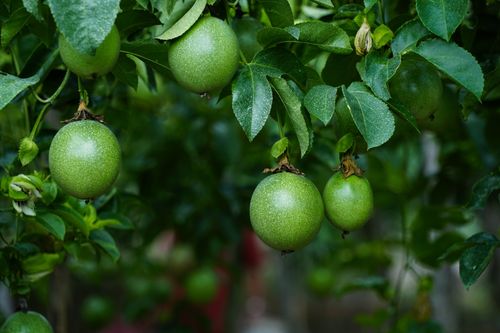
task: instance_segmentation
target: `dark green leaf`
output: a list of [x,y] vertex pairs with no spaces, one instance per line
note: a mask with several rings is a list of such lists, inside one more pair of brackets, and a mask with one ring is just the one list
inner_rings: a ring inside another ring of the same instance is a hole
[[120,257],[120,253],[114,240],[112,236],[108,232],[103,229],[93,230],[90,235],[90,240],[99,246],[105,253],[109,255],[112,260],[116,262]]
[[356,65],[361,58],[354,52],[348,55],[333,54],[333,53],[329,56],[321,75],[325,83],[334,86],[340,86],[344,84],[349,84],[354,81],[358,81],[360,78],[358,73],[356,69]]
[[285,27],[290,26],[294,24],[294,20],[292,11],[289,2],[286,0],[259,0],[259,2],[262,6],[268,17],[272,25],[276,27]]
[[388,141],[392,135],[395,127],[394,122],[394,116],[389,110],[386,104],[371,93],[366,86],[358,82],[353,82],[348,88],[342,87],[343,94],[346,99],[352,117],[357,127],[368,145],[368,149],[379,146]]
[[5,50],[11,41],[23,27],[27,24],[30,19],[29,14],[22,6],[14,11],[8,19],[2,24],[1,29],[1,45]]
[[495,250],[499,243],[497,237],[488,233],[483,232],[473,235],[465,241],[475,245],[466,249],[461,256],[459,264],[460,272],[460,276],[465,287],[468,288],[476,282],[476,281],[487,267],[493,256]]
[[475,58],[466,50],[453,43],[449,43],[435,39],[422,42],[414,52],[423,57],[456,82],[461,85],[475,95],[480,101],[484,86],[484,78],[481,68]]
[[421,39],[432,34],[421,24],[421,23],[418,19],[414,19],[403,24],[396,32],[396,34],[391,44],[391,48],[394,55],[402,54],[409,49],[415,46]]
[[262,73],[268,76],[279,77],[286,74],[297,83],[301,85],[304,85],[307,79],[307,70],[306,68],[293,53],[283,48],[276,47],[274,48],[270,48],[263,50],[257,54],[251,64],[257,65]]
[[89,54],[93,54],[96,48],[100,45],[111,30],[118,13],[120,0],[102,0],[98,1],[90,0],[81,0],[77,1],[69,0],[47,0],[49,6],[57,26],[71,46],[82,53]]
[[48,205],[52,203],[55,199],[57,196],[57,185],[52,181],[48,180],[44,182],[43,183],[41,189],[42,200],[44,204]]
[[125,54],[120,52],[119,58],[117,62],[112,71],[112,72],[118,80],[128,85],[136,90],[138,85],[138,77],[136,63]]
[[53,209],[52,212],[62,218],[66,222],[82,232],[85,236],[89,236],[89,225],[86,224],[83,216],[74,209],[67,206],[59,205]]
[[309,112],[320,120],[326,126],[331,119],[335,111],[335,104],[337,92],[337,88],[332,86],[324,85],[318,85],[311,88],[307,93],[304,98],[304,105]]
[[133,33],[142,29],[148,27],[161,24],[158,18],[150,12],[143,10],[135,10],[129,10],[118,14],[116,21],[116,25],[122,37],[126,37]]
[[64,240],[66,230],[64,222],[59,216],[51,213],[46,212],[37,215],[36,219],[39,224],[43,226],[46,230],[60,240]]
[[377,5],[377,0],[364,0],[365,12],[367,12],[371,10],[376,3]]
[[467,203],[467,208],[474,210],[480,209],[484,208],[488,198],[494,191],[500,190],[500,173],[496,172],[486,176],[476,182],[472,189],[472,196],[468,204]]
[[39,149],[37,145],[33,140],[28,137],[24,137],[21,141],[19,148],[18,155],[22,165],[24,166],[28,164],[37,156]]
[[406,121],[418,132],[416,133],[420,133],[420,129],[419,129],[414,116],[407,108],[405,105],[396,100],[390,99],[392,100],[386,101],[386,102],[393,111],[395,111]]
[[371,52],[361,60],[357,65],[357,69],[363,81],[369,86],[376,96],[386,101],[391,98],[387,83],[391,77],[395,74],[401,62],[400,56],[396,56],[390,59],[377,52]]
[[453,33],[463,20],[465,18],[468,8],[469,0],[435,0],[431,1],[427,0],[416,0],[416,6],[417,12],[420,19],[426,28],[438,36],[448,41],[449,41]]
[[304,156],[309,150],[311,145],[309,129],[303,114],[302,115],[301,101],[297,95],[294,92],[285,79],[279,78],[270,78],[272,85],[285,108],[287,115],[290,120],[296,134],[300,146],[301,156]]
[[207,3],[207,0],[197,0],[188,11],[178,20],[164,32],[155,38],[163,40],[168,40],[176,38],[180,36],[186,32],[196,22],[203,12]]
[[132,55],[138,58],[157,71],[161,74],[170,75],[170,71],[168,65],[168,46],[165,44],[161,44],[155,41],[138,41],[134,42],[126,42],[122,43],[121,48],[121,52]]
[[22,0],[23,4],[26,10],[31,14],[38,20],[40,21],[43,19],[42,15],[40,11],[40,1],[38,0]]
[[277,159],[287,150],[289,142],[287,137],[283,137],[274,143],[271,149],[271,154],[273,158]]

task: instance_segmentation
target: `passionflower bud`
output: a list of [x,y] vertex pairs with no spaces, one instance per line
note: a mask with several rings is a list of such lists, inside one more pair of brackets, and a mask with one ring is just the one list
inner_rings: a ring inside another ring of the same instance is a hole
[[362,56],[369,52],[371,50],[373,42],[370,30],[370,26],[365,18],[361,26],[357,32],[355,38],[354,43],[357,56],[358,55]]

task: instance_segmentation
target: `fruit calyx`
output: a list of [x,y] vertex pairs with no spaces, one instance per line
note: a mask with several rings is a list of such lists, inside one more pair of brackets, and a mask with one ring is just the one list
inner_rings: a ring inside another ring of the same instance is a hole
[[351,154],[347,154],[342,156],[341,162],[339,168],[339,169],[342,173],[344,178],[347,178],[353,174],[360,177],[363,176],[363,170],[358,167],[352,155]]
[[302,172],[297,168],[291,164],[289,162],[287,154],[286,153],[282,155],[281,155],[278,162],[278,166],[277,166],[273,168],[265,168],[262,173],[269,174],[273,174],[283,172],[289,172],[300,176],[305,174]]
[[104,117],[101,115],[96,115],[91,112],[87,107],[86,101],[82,100],[81,100],[78,107],[77,111],[74,114],[72,118],[62,121],[62,123],[67,124],[71,122],[85,120],[92,120],[97,121],[101,123],[104,123]]
[[17,300],[17,304],[16,311],[22,311],[23,313],[27,313],[28,311],[28,304],[26,298],[22,297],[21,297]]

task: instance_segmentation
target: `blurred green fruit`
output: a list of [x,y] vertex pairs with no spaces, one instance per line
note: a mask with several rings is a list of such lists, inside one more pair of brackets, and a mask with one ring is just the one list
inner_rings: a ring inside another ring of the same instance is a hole
[[409,58],[402,61],[397,71],[390,81],[390,92],[392,97],[406,106],[410,112],[414,115],[417,120],[424,119],[430,116],[437,109],[441,102],[443,88],[440,76],[431,64],[424,60],[417,58]]
[[53,333],[52,327],[45,317],[40,314],[36,312],[30,311],[24,312],[20,311],[13,314],[6,320],[0,329],[0,333]]
[[110,32],[99,47],[95,50],[95,55],[90,55],[81,53],[75,49],[71,45],[62,34],[59,37],[59,49],[61,57],[63,61],[69,70],[81,77],[86,78],[102,75],[111,71],[118,60],[120,48],[120,37],[117,27],[113,26]]
[[232,29],[223,21],[214,17],[204,17],[199,20],[183,35],[174,41],[170,47],[168,54],[170,67],[174,76],[179,83],[187,89],[197,93],[213,92],[227,85],[233,76],[237,69],[239,60],[239,51],[238,40]]
[[270,175],[260,182],[253,193],[250,204],[250,218],[253,229],[263,242],[275,249],[285,251],[297,250],[309,244],[318,232],[324,215],[324,210],[321,195],[315,185],[305,177],[286,172]]
[[102,327],[106,324],[112,319],[114,312],[114,308],[113,304],[110,300],[106,298],[101,296],[94,295],[87,298],[82,305],[81,310],[81,316],[84,321],[89,327],[94,328],[98,328]]
[[344,231],[352,231],[359,228],[364,225],[373,213],[373,195],[370,184],[366,178],[353,175],[345,178],[341,172],[337,172],[328,180],[323,193],[323,198],[327,215],[332,224]]
[[332,290],[334,283],[334,279],[335,281],[334,275],[331,270],[325,267],[317,267],[308,273],[306,282],[308,287],[311,292],[318,296],[328,296]]
[[213,300],[217,292],[218,286],[218,278],[216,273],[213,269],[207,268],[202,268],[190,274],[187,279],[185,284],[186,298],[191,302],[195,304],[204,304],[208,303]]

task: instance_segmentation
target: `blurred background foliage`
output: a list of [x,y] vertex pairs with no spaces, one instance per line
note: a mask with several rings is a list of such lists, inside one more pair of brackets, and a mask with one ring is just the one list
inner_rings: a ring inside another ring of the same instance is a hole
[[[137,91],[118,83],[110,76],[85,82],[93,112],[104,115],[107,124],[119,138],[123,154],[122,170],[113,192],[94,201],[99,216],[117,218],[122,224],[111,231],[122,254],[118,264],[91,246],[66,247],[70,254],[54,273],[36,282],[32,289],[30,305],[48,313],[56,332],[298,332],[473,332],[491,333],[500,331],[500,261],[497,254],[479,281],[466,291],[460,281],[457,260],[463,252],[463,248],[453,246],[480,232],[498,235],[500,213],[497,196],[493,195],[481,211],[466,209],[475,183],[490,172],[498,171],[500,152],[498,86],[492,88],[482,104],[471,103],[466,96],[458,96],[456,87],[445,78],[451,99],[442,103],[452,116],[420,134],[403,124],[390,142],[358,157],[358,162],[373,186],[376,214],[364,228],[343,238],[340,232],[325,221],[315,241],[299,252],[283,256],[262,244],[251,231],[248,215],[248,205],[253,189],[264,176],[262,170],[275,164],[269,150],[279,136],[275,123],[269,121],[264,131],[250,144],[231,112],[230,98],[206,98],[184,91],[167,76],[155,73],[138,62],[140,77]],[[16,160],[19,141],[28,134],[39,110],[28,109],[24,100],[19,100],[0,111],[0,175],[47,171],[47,149],[62,120],[70,118],[78,104],[77,77],[71,77],[67,87],[51,108],[37,140],[41,155],[33,164],[23,167]],[[479,59],[492,86],[498,79],[498,41],[499,3],[478,1],[473,4],[476,15],[469,18],[470,26],[462,25],[456,38]],[[338,163],[331,124],[325,128],[316,124],[314,149],[300,161],[297,152],[293,161],[321,190]],[[340,78],[336,72],[340,56],[331,55],[327,60],[322,73],[328,83],[338,85],[352,80],[348,65]],[[8,210],[10,202],[2,200],[0,204],[0,226],[4,231],[12,227],[13,213]],[[64,70],[52,70],[45,81],[43,90],[53,91],[64,76]],[[412,4],[394,1],[387,5],[388,13],[412,13]],[[301,13],[319,13],[321,1],[313,1],[301,8]],[[5,53],[0,53],[0,70],[8,72],[13,65]],[[29,35],[15,42],[20,47],[31,48],[34,36]],[[1,304],[5,314],[13,307],[6,293]],[[248,33],[256,29],[253,23],[239,28]],[[466,120],[462,119],[459,101],[465,106]],[[302,3],[298,0],[293,8],[298,12]]]

